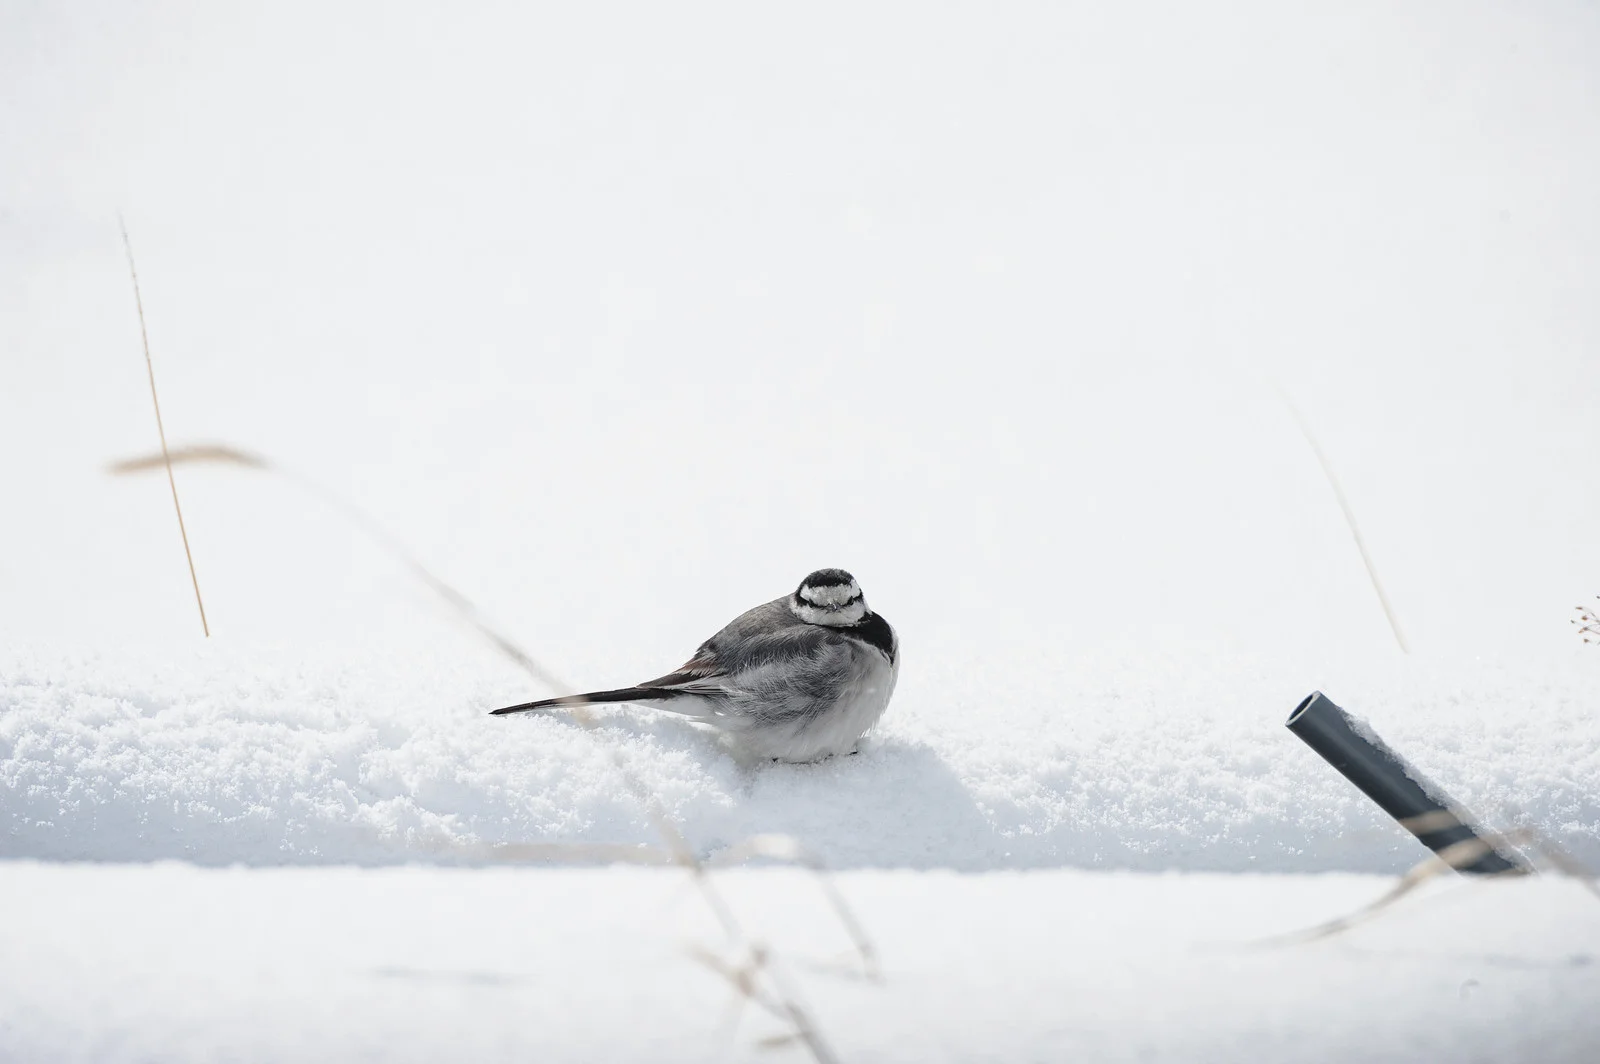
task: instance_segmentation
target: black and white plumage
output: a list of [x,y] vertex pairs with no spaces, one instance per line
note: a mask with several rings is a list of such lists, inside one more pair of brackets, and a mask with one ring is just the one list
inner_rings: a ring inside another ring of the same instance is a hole
[[822,569],[808,575],[793,593],[748,610],[702,644],[691,659],[672,673],[628,688],[553,698],[493,710],[498,715],[569,705],[628,702],[646,704],[685,715],[718,728],[729,737],[736,750],[750,757],[803,763],[854,750],[861,736],[877,722],[890,700],[898,674],[898,640],[888,621],[868,608],[856,579],[841,569]]

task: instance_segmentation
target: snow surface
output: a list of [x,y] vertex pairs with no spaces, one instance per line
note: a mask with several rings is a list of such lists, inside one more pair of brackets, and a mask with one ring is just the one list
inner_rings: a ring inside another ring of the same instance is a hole
[[[717,877],[735,910],[769,936],[839,1059],[895,1061],[1419,1061],[1590,1061],[1600,1037],[1600,903],[1568,880],[1452,884],[1329,941],[1261,947],[1260,938],[1299,929],[1370,901],[1389,881],[1353,876],[1286,877],[1047,872],[973,876],[858,871],[837,877],[883,957],[883,984],[866,981],[813,882],[796,870],[742,870]],[[646,870],[203,870],[181,866],[10,865],[0,866],[0,903],[13,917],[0,925],[0,1057],[21,1060],[307,1061],[390,1060],[688,1061],[797,1059],[757,1048],[782,1028],[748,1006],[737,1014],[730,986],[688,957],[691,948],[719,951],[722,940],[680,873]]]
[[[1491,824],[1527,825],[1600,864],[1600,653],[1574,638],[1571,607],[1600,593],[1600,63],[1600,10],[1592,4],[1196,4],[750,8],[288,3],[265,6],[124,2],[0,5],[0,848],[0,1057],[92,1060],[458,1057],[693,1059],[754,1045],[714,1031],[724,991],[682,954],[665,910],[699,921],[680,872],[491,868],[481,843],[656,841],[612,759],[619,754],[704,855],[758,832],[790,832],[827,857],[884,947],[886,987],[805,977],[823,1026],[855,1058],[1570,1059],[1595,1046],[1593,916],[1555,882],[1484,886],[1405,907],[1343,939],[1281,953],[1230,953],[1241,939],[1326,918],[1373,895],[1420,850],[1281,727],[1292,706],[1320,687]],[[610,687],[663,673],[726,620],[824,566],[847,567],[900,633],[904,667],[893,705],[862,755],[819,765],[743,770],[685,721],[616,709],[590,734],[557,717],[490,720],[485,709],[547,693],[465,629],[383,544],[396,539],[573,687]],[[203,642],[164,477],[106,472],[157,447],[117,212],[133,236],[168,437],[241,446],[290,474],[185,465],[176,478],[214,637]],[[797,953],[833,952],[809,882],[775,870],[729,874],[762,934],[793,931]],[[1289,399],[1337,473],[1413,653],[1402,655]]]
[[491,719],[485,711],[528,694],[530,683],[504,664],[483,668],[426,656],[289,655],[222,646],[150,657],[0,652],[0,837],[9,856],[120,861],[177,857],[209,864],[370,863],[475,859],[452,850],[505,842],[655,843],[659,837],[611,758],[617,750],[699,852],[710,854],[759,832],[793,833],[839,868],[989,869],[1075,867],[1249,871],[1402,871],[1426,853],[1282,726],[1314,678],[1456,799],[1496,826],[1532,826],[1578,856],[1600,867],[1600,692],[1590,670],[1405,662],[1374,674],[1328,668],[1338,676],[1235,659],[1077,658],[1021,649],[958,668],[920,662],[861,754],[814,765],[741,768],[707,733],[668,713],[608,710],[595,734],[558,715]]

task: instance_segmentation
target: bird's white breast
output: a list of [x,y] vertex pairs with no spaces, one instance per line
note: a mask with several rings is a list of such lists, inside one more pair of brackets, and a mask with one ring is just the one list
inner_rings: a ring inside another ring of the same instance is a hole
[[747,733],[742,737],[753,754],[785,761],[804,762],[854,751],[860,739],[881,717],[887,706],[897,681],[898,661],[892,663],[875,650],[862,648],[857,653],[848,677],[842,685],[835,703],[827,712],[791,727],[764,729],[758,733]]

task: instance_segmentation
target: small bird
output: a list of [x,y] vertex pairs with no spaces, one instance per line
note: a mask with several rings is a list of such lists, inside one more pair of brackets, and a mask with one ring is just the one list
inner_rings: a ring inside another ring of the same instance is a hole
[[898,640],[888,621],[868,608],[858,583],[847,571],[829,568],[809,573],[793,593],[747,611],[705,642],[683,666],[667,675],[622,689],[552,698],[493,710],[494,716],[560,706],[600,703],[642,703],[683,714],[725,732],[736,750],[754,759],[807,762],[850,751],[884,713],[898,675]]

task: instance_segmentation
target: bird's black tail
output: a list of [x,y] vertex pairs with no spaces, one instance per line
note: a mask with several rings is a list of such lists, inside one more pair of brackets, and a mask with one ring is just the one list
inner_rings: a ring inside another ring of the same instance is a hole
[[682,692],[669,689],[640,687],[556,697],[492,710],[491,715],[503,715],[561,706],[608,703],[637,702],[658,702],[678,697]]

